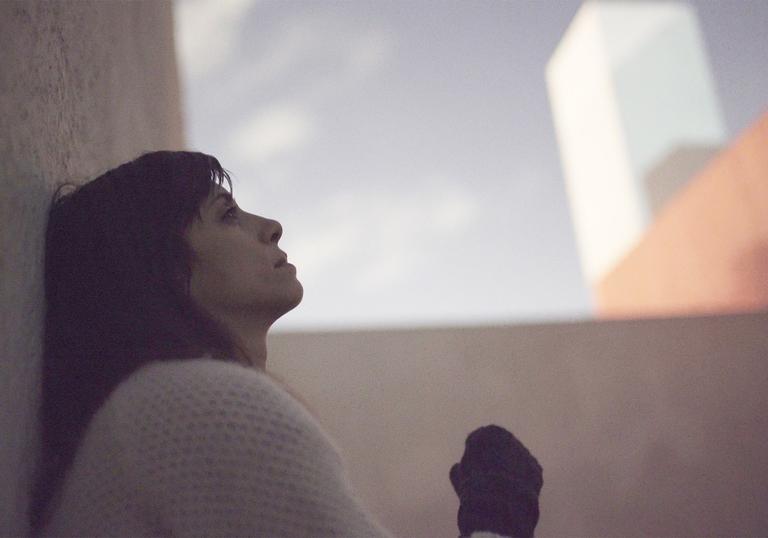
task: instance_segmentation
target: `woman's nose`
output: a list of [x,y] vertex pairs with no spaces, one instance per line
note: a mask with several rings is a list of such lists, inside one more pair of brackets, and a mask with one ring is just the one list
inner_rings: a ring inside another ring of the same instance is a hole
[[281,224],[277,221],[272,219],[266,219],[267,223],[264,227],[264,236],[271,242],[277,243],[281,237],[283,232]]

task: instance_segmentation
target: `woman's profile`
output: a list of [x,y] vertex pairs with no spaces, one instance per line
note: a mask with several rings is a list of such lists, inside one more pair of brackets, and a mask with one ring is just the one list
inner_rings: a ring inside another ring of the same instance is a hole
[[[199,152],[159,151],[144,154],[62,195],[54,193],[45,234],[45,317],[40,415],[41,445],[28,519],[34,536],[392,536],[368,512],[349,485],[339,449],[299,396],[266,371],[266,335],[276,320],[300,304],[304,292],[294,267],[278,245],[283,231],[278,221],[241,210],[234,199],[229,175],[216,158]],[[533,526],[505,526],[511,519],[531,516],[508,514],[507,507],[485,517],[475,510],[460,523],[461,532],[488,531],[477,536],[513,536],[507,530]],[[461,473],[452,468],[451,481],[466,508],[484,497],[470,492],[488,486],[465,457]]]

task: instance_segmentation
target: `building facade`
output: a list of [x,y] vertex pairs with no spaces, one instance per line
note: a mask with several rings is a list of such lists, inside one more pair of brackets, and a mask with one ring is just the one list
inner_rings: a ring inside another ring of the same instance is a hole
[[731,144],[711,159],[707,166],[687,181],[687,185],[664,205],[659,214],[637,244],[594,286],[597,315],[601,317],[624,317],[677,316],[768,310],[768,110]]
[[546,67],[546,79],[582,268],[590,285],[594,286],[643,235],[654,218],[654,209],[659,206],[658,195],[670,196],[680,187],[679,176],[656,175],[650,189],[645,178],[663,161],[683,147],[690,149],[686,163],[696,168],[696,155],[704,156],[725,141],[725,131],[696,16],[691,7],[683,3],[655,2],[588,1],[581,6]]

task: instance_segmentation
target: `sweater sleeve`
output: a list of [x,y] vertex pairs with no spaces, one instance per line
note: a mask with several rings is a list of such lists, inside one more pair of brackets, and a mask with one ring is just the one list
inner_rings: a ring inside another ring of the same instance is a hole
[[[304,407],[264,373],[235,364],[207,359],[193,359],[154,364],[139,372],[127,383],[120,387],[114,410],[121,456],[143,498],[145,516],[157,533],[177,537],[197,536],[216,537],[232,536],[329,537],[333,536],[389,538],[393,537],[361,504],[348,481],[341,457],[335,444]],[[498,535],[476,532],[472,538],[493,538]]]

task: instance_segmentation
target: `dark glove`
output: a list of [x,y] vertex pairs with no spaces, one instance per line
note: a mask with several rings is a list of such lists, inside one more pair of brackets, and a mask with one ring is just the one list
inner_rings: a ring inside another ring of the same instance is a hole
[[462,537],[468,537],[473,532],[483,530],[517,538],[531,538],[539,517],[538,497],[543,485],[542,468],[524,445],[507,430],[497,425],[489,425],[475,430],[466,439],[464,453],[459,463],[454,464],[450,471],[450,479],[454,489],[460,500],[460,506],[457,518],[458,526]]

